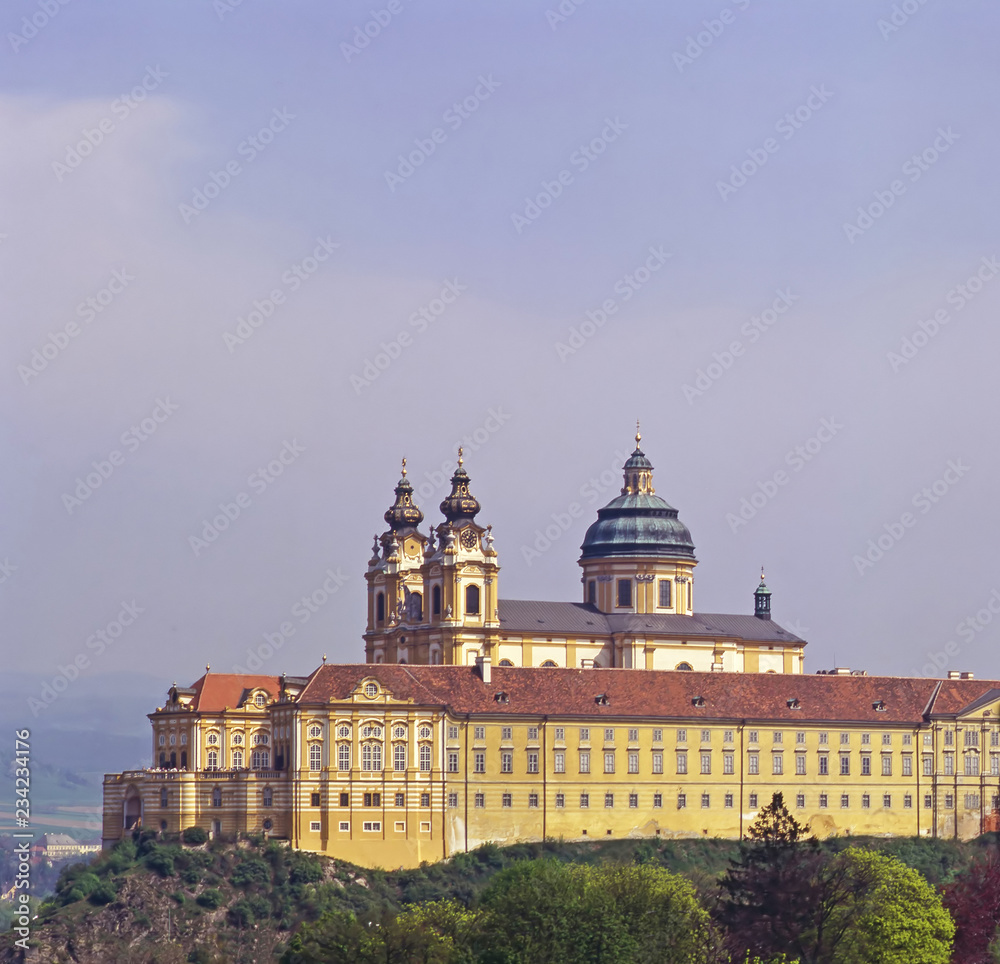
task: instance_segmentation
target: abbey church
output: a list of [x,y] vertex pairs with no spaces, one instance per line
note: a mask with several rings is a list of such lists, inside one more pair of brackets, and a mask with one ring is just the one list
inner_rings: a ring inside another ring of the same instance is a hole
[[171,685],[163,705],[151,713],[152,766],[104,776],[104,846],[143,828],[174,836],[193,825],[225,839],[253,833],[366,866],[409,867],[481,845],[553,838],[740,836],[776,789],[815,834],[885,834],[969,837],[997,827],[1000,808],[1000,684],[949,671],[946,678],[873,677],[844,670],[804,674],[804,641],[771,619],[771,595],[762,577],[745,614],[711,614],[695,611],[695,546],[677,511],[654,491],[653,470],[636,434],[636,448],[624,463],[621,494],[602,507],[581,540],[579,601],[504,600],[499,593],[500,564],[491,526],[484,526],[461,453],[437,525],[426,526],[404,466],[367,564],[365,663],[323,664],[304,677],[207,673],[189,686]]

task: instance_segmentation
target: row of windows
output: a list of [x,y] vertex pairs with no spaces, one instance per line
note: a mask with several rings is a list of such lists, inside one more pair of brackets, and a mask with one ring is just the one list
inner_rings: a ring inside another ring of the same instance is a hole
[[[262,792],[262,798],[261,803],[264,808],[271,808],[273,805],[273,790],[269,787],[265,787]],[[214,787],[212,791],[212,807],[222,807],[222,791],[220,787]],[[161,808],[166,808],[168,801],[168,795],[166,790],[161,790],[160,800]],[[268,821],[265,825],[266,829],[270,829],[270,824]]]
[[[382,821],[362,821],[362,832],[381,832],[382,828]],[[350,821],[338,821],[338,832],[349,832],[351,828]],[[394,832],[406,832],[406,821],[394,821]],[[428,834],[431,830],[431,823],[428,821],[422,821],[419,825],[420,831]],[[317,832],[321,831],[321,821],[310,821],[310,831]]]
[[[270,753],[266,750],[257,750],[250,753],[251,769],[268,769],[270,765]],[[213,749],[206,752],[206,770],[218,770],[220,766],[220,755],[218,750]],[[244,769],[244,751],[236,749],[231,751],[231,769]]]
[[[470,615],[480,615],[481,591],[477,585],[471,584],[465,588],[465,614]],[[423,601],[421,592],[409,592],[407,599],[407,619],[418,622],[423,619]],[[386,601],[384,592],[378,592],[376,596],[376,622],[381,623],[385,621],[386,613]],[[435,584],[432,588],[432,615],[441,615],[441,586]]]
[[[253,745],[268,745],[270,741],[269,735],[265,733],[255,733],[252,737],[252,741]],[[209,746],[218,746],[220,742],[219,733],[211,732],[206,736],[206,741]],[[239,732],[231,733],[231,743],[236,746],[242,746],[244,742],[244,734]],[[186,734],[181,734],[181,741],[182,745],[187,743]],[[160,746],[164,745],[162,733],[160,736]],[[171,736],[171,746],[173,743],[173,737]]]
[[[363,807],[382,807],[382,794],[376,791],[362,793]],[[402,792],[397,792],[392,795],[394,807],[401,808],[406,807],[406,794]],[[428,808],[431,804],[431,796],[429,792],[419,792],[419,807]],[[345,808],[350,807],[350,793],[341,791],[338,795],[339,806]],[[310,807],[321,807],[321,793],[313,791],[310,795]]]
[[[617,578],[616,583],[616,607],[631,607],[633,603],[633,584],[631,578]],[[658,579],[658,585],[657,604],[659,608],[672,608],[672,593],[673,581],[669,579]],[[589,580],[587,586],[587,601],[594,606],[597,602],[597,589],[596,580]],[[677,603],[683,607],[682,593],[684,584],[679,582]],[[688,608],[691,608],[691,592],[689,588],[688,595]]]
[[[383,734],[383,728],[380,724],[371,723],[363,725],[360,729],[360,735],[361,739],[381,738]],[[392,740],[403,740],[407,738],[408,729],[406,725],[400,724],[395,724],[391,726]],[[341,723],[336,726],[337,739],[350,739],[352,732],[351,724]],[[323,726],[318,723],[312,723],[307,730],[307,734],[310,739],[321,739],[323,735]],[[427,724],[422,724],[417,729],[417,736],[421,739],[430,739],[432,735],[432,727]],[[457,727],[452,727],[456,732],[457,738]],[[263,742],[267,742],[266,737]]]
[[[361,770],[369,772],[377,772],[383,770],[383,745],[379,743],[366,743],[361,746]],[[407,767],[407,745],[397,744],[392,746],[392,763],[394,771],[405,771]],[[342,743],[337,745],[337,770],[348,772],[351,768],[351,744]],[[308,757],[310,771],[319,772],[322,768],[322,746],[317,743],[309,744]],[[418,768],[423,772],[429,772],[432,768],[432,750],[430,745],[425,744],[418,747]]]

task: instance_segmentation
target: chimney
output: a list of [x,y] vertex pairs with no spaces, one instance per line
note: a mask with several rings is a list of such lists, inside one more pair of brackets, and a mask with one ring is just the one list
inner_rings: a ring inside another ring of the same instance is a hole
[[487,656],[477,656],[475,661],[477,669],[482,679],[485,684],[490,684],[491,680],[491,657]]

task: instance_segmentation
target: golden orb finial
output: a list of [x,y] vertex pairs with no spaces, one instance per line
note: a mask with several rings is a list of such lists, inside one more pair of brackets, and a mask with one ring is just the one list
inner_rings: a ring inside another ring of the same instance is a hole
[[637,449],[641,440],[640,425],[639,419],[637,419],[637,425],[635,438]]
[[407,460],[405,456],[402,459],[402,477],[406,477],[407,474],[406,465]]
[[462,466],[464,461],[463,458],[463,447],[459,445],[458,454],[458,466]]

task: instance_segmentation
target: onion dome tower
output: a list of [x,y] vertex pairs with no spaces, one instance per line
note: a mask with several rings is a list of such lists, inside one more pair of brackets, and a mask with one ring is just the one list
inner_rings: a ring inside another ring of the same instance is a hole
[[384,514],[384,519],[388,523],[391,532],[399,532],[409,528],[416,529],[423,520],[423,514],[413,501],[413,488],[407,477],[406,458],[402,458],[402,475],[395,489],[395,500],[393,504]]
[[440,510],[451,527],[458,529],[473,521],[481,506],[477,499],[470,493],[469,488],[470,479],[464,467],[463,450],[460,446],[458,457],[458,466],[451,479],[452,491],[440,504]]
[[640,447],[641,435],[637,422],[636,448],[623,466],[623,485],[620,495],[598,511],[598,518],[587,531],[582,545],[579,563],[583,569],[584,600],[606,613],[644,612],[693,615],[693,570],[697,563],[690,531],[678,518],[678,511],[656,494],[653,485],[653,466]]

